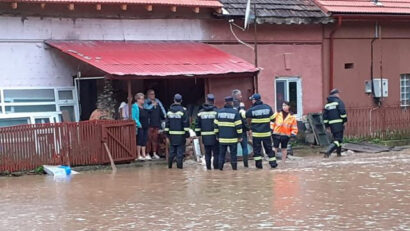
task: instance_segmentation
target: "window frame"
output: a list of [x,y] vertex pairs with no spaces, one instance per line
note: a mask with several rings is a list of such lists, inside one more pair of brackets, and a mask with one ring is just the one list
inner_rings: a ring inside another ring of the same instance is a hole
[[[0,114],[0,118],[6,118],[31,117],[30,122],[34,124],[36,118],[49,118],[51,122],[61,122],[59,116],[55,117],[55,115],[61,115],[60,106],[74,106],[74,111],[75,121],[79,121],[79,103],[77,97],[77,89],[73,86],[68,87],[0,87],[0,105],[1,109]],[[15,103],[5,102],[4,90],[53,90],[54,94],[54,101],[34,102],[19,102]],[[10,113],[6,113],[6,107],[11,106],[37,106],[40,105],[53,105],[56,107],[56,111],[46,112],[28,112]],[[60,100],[59,95],[59,91],[72,91],[73,99],[69,100]]]
[[[405,86],[409,83],[410,83],[410,75],[409,73],[407,74],[401,74],[400,77],[400,85],[399,83],[400,95],[399,99],[400,101],[400,106],[404,108],[410,107],[410,100],[407,99],[410,98],[410,87]],[[403,87],[405,89],[405,92],[402,92]],[[405,103],[407,104],[403,104],[403,101],[407,102]],[[404,87],[402,84],[402,82],[404,82]],[[404,93],[404,99],[402,96]]]
[[289,82],[296,82],[297,90],[297,106],[298,110],[296,114],[295,115],[299,121],[302,118],[303,114],[303,96],[302,79],[298,76],[276,76],[274,80],[274,86],[275,106],[275,110],[276,112],[278,107],[277,96],[277,81],[285,81],[285,92],[286,90],[285,99],[287,101],[289,101]]

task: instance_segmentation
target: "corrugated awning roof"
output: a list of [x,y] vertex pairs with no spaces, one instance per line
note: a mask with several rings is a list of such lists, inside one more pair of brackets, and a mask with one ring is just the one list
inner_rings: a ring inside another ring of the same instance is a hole
[[379,1],[371,0],[316,0],[316,1],[324,11],[334,14],[396,14],[410,14],[410,0],[377,0]]
[[46,41],[47,44],[57,49],[97,68],[115,77],[128,76],[153,77],[178,76],[205,76],[231,74],[252,74],[259,71],[254,65],[206,44],[193,42],[148,42],[126,41],[53,41]]
[[217,8],[221,8],[222,4],[216,0],[0,0],[0,2],[7,2],[30,3],[49,3],[64,4],[68,3],[89,4],[130,4],[151,5],[160,5],[179,6],[200,7]]
[[[296,24],[321,23],[328,23],[334,21],[329,17],[311,0],[252,0],[251,14],[255,15],[253,11],[254,6],[256,7],[257,23]],[[224,13],[223,15],[233,17],[244,17],[246,8],[247,0],[221,0],[223,5]]]

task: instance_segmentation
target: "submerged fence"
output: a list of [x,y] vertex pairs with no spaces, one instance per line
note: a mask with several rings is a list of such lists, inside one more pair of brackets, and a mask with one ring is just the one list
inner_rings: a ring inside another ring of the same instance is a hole
[[131,121],[83,121],[85,122],[71,123],[37,124],[0,128],[0,172],[10,171],[9,172],[35,169],[39,166],[49,164],[49,165],[64,164],[75,166],[82,165],[92,165],[109,163],[109,159],[104,144],[106,142],[113,157],[114,161],[130,161],[136,159],[135,128],[135,123]]
[[353,137],[395,138],[410,137],[410,109],[403,108],[399,106],[382,106],[384,107],[347,108],[348,117],[348,121],[345,132],[346,136]]

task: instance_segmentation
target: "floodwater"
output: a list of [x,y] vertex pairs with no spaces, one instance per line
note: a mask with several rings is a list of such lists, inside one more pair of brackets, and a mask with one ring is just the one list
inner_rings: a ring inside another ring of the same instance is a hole
[[69,179],[55,181],[52,177],[42,176],[27,176],[16,178],[0,177],[0,230],[410,230],[410,150],[395,153],[381,154],[355,154],[340,158],[323,159],[318,156],[289,161],[286,165],[274,170],[267,169],[257,170],[253,168],[234,171],[227,165],[224,171],[206,171],[202,165],[186,165],[184,170],[168,169],[164,165],[126,169],[120,169],[114,176],[108,171],[84,172]]

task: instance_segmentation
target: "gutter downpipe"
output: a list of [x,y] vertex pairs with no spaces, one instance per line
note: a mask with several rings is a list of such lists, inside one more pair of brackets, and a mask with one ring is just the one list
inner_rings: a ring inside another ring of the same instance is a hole
[[[256,3],[255,1],[253,6],[255,15],[254,28],[254,54],[255,58],[254,63],[256,68],[258,68],[258,46],[257,29],[257,14]],[[257,93],[258,91],[258,81],[259,71],[255,74],[253,83],[254,87],[254,93]]]
[[333,88],[334,82],[334,35],[337,30],[341,28],[342,24],[342,16],[338,16],[338,23],[336,27],[330,32],[329,37],[329,87],[328,91],[330,92]]

